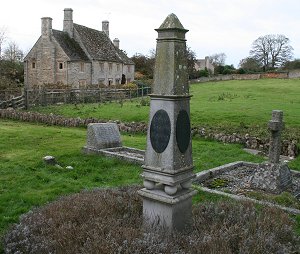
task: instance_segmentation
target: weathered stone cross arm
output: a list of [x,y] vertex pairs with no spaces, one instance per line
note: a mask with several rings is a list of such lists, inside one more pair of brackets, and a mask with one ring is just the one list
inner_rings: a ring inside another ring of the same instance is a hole
[[269,121],[268,126],[271,131],[281,131],[283,130],[285,125],[283,121],[283,111],[279,110],[273,110],[272,113],[272,119]]

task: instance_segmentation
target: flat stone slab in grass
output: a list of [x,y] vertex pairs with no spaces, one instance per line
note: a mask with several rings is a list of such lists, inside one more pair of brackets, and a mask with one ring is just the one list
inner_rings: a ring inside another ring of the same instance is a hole
[[145,152],[146,151],[128,147],[117,147],[115,148],[111,148],[96,150],[98,149],[89,149],[89,153],[92,154],[98,154],[123,160],[133,163],[140,164],[141,166],[144,162],[144,158]]

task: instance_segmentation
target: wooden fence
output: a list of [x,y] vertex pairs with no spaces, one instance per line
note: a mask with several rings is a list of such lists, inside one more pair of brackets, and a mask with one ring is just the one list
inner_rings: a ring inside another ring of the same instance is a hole
[[25,97],[27,108],[38,105],[45,106],[55,104],[67,104],[74,103],[72,104],[87,103],[102,103],[108,101],[114,101],[119,100],[130,99],[139,97],[143,97],[147,95],[151,92],[151,87],[142,87],[144,88],[132,89],[108,89],[104,88],[98,89],[47,89],[25,90]]
[[12,108],[17,109],[25,109],[26,107],[25,101],[25,97],[24,95],[20,95],[22,96],[14,97],[12,99],[4,101],[0,101],[0,109]]
[[21,88],[17,89],[14,89],[0,90],[0,103],[4,101],[7,101],[13,98],[13,97],[17,97],[22,95],[23,93],[23,89]]

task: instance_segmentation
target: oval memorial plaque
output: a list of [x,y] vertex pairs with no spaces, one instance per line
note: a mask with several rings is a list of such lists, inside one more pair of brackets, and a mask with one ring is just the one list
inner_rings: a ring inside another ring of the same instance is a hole
[[178,115],[176,123],[176,138],[178,147],[181,153],[185,153],[188,148],[190,141],[190,132],[191,134],[190,127],[190,121],[188,113],[184,110],[181,110]]
[[151,122],[150,129],[150,138],[151,144],[153,148],[157,153],[161,153],[165,150],[168,145],[171,133],[171,124],[170,119],[167,112],[164,110],[158,110],[154,115]]

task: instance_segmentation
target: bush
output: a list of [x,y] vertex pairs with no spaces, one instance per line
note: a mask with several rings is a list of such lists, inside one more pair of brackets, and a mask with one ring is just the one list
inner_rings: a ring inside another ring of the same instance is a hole
[[138,89],[138,86],[136,84],[132,83],[128,83],[123,85],[122,86],[123,89],[136,90]]
[[258,211],[252,204],[223,201],[218,203],[202,203],[193,207],[193,217],[194,221],[192,232],[185,234],[174,232],[170,233],[157,227],[147,231],[142,228],[142,202],[136,191],[142,187],[137,187],[114,189],[100,189],[92,191],[86,191],[62,198],[45,206],[28,213],[21,218],[19,224],[15,225],[5,237],[4,241],[6,253],[196,253],[296,253],[300,248],[300,241],[293,232],[294,223],[290,217],[282,211],[271,208],[263,208]]
[[199,70],[199,77],[208,77],[209,75],[209,73],[206,67],[205,70]]

